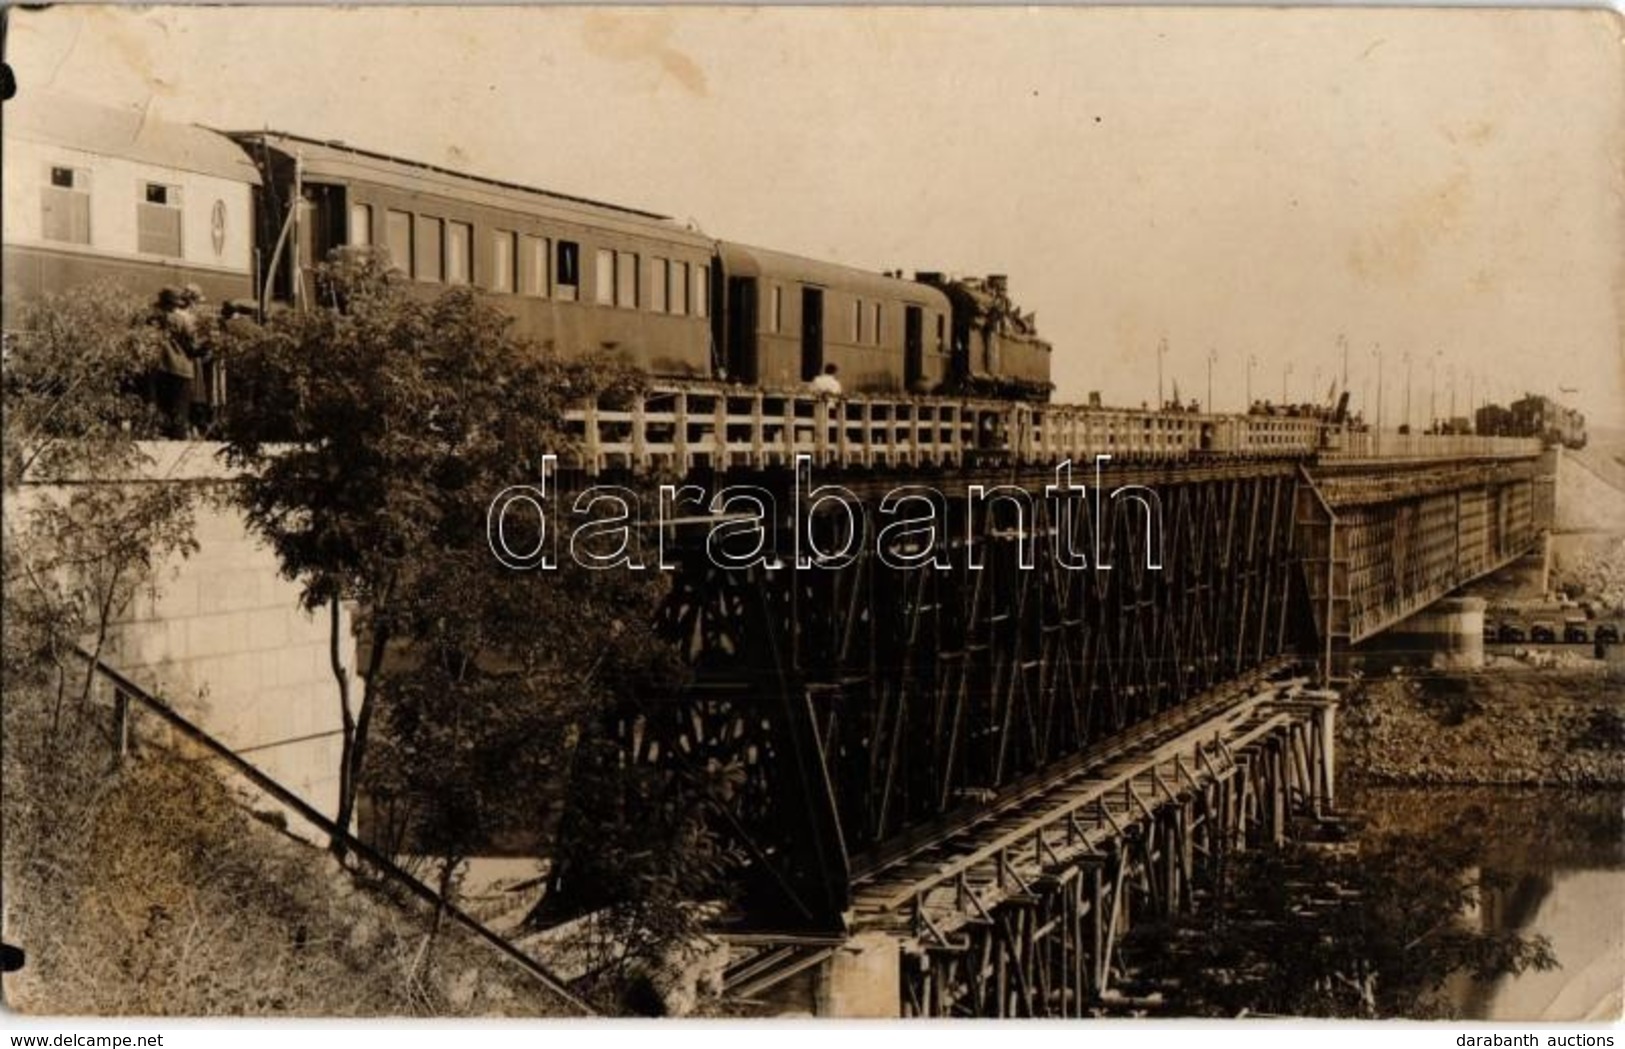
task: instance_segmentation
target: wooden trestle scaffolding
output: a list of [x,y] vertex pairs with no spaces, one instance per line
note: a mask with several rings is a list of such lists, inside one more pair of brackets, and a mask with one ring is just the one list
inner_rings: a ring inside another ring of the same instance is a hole
[[1292,819],[1325,815],[1333,802],[1333,694],[1307,690],[1297,681],[1266,687],[1237,701],[1233,691],[1195,711],[1150,726],[1117,744],[1086,771],[1031,798],[999,807],[964,832],[860,881],[855,888],[853,932],[886,931],[899,938],[901,1012],[908,1017],[1088,1017],[1112,996],[1118,946],[1136,919],[1175,916],[1193,907],[1196,886],[1211,883],[1228,852],[1285,841]]

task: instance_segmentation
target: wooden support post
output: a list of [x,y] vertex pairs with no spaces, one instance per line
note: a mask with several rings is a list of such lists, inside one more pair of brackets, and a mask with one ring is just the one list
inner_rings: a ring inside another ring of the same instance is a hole
[[838,462],[843,465],[848,465],[851,461],[850,438],[846,422],[846,401],[836,401],[832,403],[831,410],[835,419],[836,433],[836,457]]
[[713,466],[719,469],[730,469],[732,466],[728,435],[729,415],[728,396],[719,394],[715,402],[712,426]]
[[1328,814],[1335,805],[1336,788],[1335,769],[1335,749],[1337,704],[1334,699],[1323,702],[1317,714],[1317,726],[1320,736],[1320,814]]
[[599,417],[599,410],[596,401],[590,401],[583,407],[583,419],[585,455],[589,474],[595,476],[603,471],[606,465],[603,460],[602,439]]
[[1286,836],[1286,739],[1278,735],[1269,743],[1269,762],[1267,768],[1271,781],[1269,791],[1271,807],[1270,818],[1271,841],[1276,847],[1284,844]]
[[647,405],[645,397],[640,395],[633,403],[631,414],[632,418],[631,453],[633,469],[644,470],[648,469],[649,464],[647,460],[648,455],[646,426],[647,422],[646,415]]
[[113,735],[115,746],[115,766],[122,765],[128,756],[130,751],[131,724],[130,703],[128,695],[121,689],[115,688],[113,711]]
[[757,391],[752,402],[751,439],[751,465],[758,469],[765,468],[768,464],[765,404],[763,394]]
[[678,391],[675,396],[674,410],[673,453],[677,470],[686,476],[693,467],[689,447],[689,428],[688,391]]

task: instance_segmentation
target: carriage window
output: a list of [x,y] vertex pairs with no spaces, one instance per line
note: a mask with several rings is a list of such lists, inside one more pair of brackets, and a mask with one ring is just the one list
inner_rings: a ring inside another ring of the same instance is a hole
[[182,254],[180,191],[178,187],[155,183],[145,183],[143,199],[138,204],[138,252],[179,258]]
[[357,203],[350,206],[349,217],[348,244],[352,246],[362,247],[369,246],[372,242],[372,209],[370,205]]
[[656,257],[651,259],[650,277],[648,285],[649,291],[649,305],[652,312],[664,313],[668,310],[669,260]]
[[557,247],[555,278],[555,286],[558,298],[567,301],[574,301],[578,298],[579,275],[579,246],[576,242],[560,241]]
[[863,303],[860,298],[854,302],[852,334],[852,342],[857,343],[863,342],[864,314]]
[[472,240],[472,226],[464,223],[452,222],[447,225],[447,233],[445,259],[445,272],[447,282],[453,284],[468,284],[470,279],[470,248]]
[[50,184],[42,189],[42,235],[47,239],[71,243],[90,244],[89,220],[90,216],[89,172],[71,168],[53,166],[50,170]]
[[783,317],[783,288],[775,284],[772,288],[770,312],[770,331],[776,333],[782,331]]
[[414,267],[413,276],[422,281],[441,282],[443,271],[443,257],[444,223],[441,219],[425,216],[416,216],[414,239]]
[[946,323],[946,317],[939,313],[936,317],[936,348],[939,353],[945,352],[946,346],[946,339],[945,335]]
[[614,301],[614,253],[606,249],[599,249],[596,254],[597,266],[596,270],[595,291],[596,302],[601,305],[612,305]]
[[517,289],[516,268],[518,254],[516,249],[517,235],[510,231],[496,230],[492,235],[492,266],[490,282],[490,290],[501,293],[512,293]]
[[882,304],[877,302],[873,306],[873,322],[871,334],[872,341],[878,346],[882,340]]
[[689,263],[674,261],[671,266],[669,296],[670,312],[677,315],[687,314],[688,294]]
[[410,274],[413,258],[413,227],[410,213],[389,209],[386,213],[386,245],[391,265],[395,268]]
[[615,265],[616,287],[615,304],[621,307],[634,309],[638,306],[639,276],[640,259],[638,254],[629,252],[615,252]]
[[528,296],[544,298],[548,296],[549,282],[549,266],[551,258],[551,244],[550,239],[526,235],[524,239],[525,251],[521,266],[521,274],[523,293]]
[[694,287],[694,295],[693,314],[698,317],[707,317],[709,313],[710,300],[709,287],[709,280],[710,272],[707,264],[695,264],[693,277]]

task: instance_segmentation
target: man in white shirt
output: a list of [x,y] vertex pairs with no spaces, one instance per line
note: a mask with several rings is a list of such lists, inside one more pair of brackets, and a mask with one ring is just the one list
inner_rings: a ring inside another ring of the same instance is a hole
[[842,394],[842,386],[837,377],[838,367],[834,362],[825,365],[823,372],[810,381],[809,385],[812,391],[822,396],[838,396]]

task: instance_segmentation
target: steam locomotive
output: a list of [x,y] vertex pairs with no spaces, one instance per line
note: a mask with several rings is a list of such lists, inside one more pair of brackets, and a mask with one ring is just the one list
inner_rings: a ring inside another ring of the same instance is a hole
[[1478,434],[1492,436],[1539,437],[1548,445],[1559,445],[1573,449],[1584,448],[1587,442],[1586,421],[1584,414],[1564,406],[1549,398],[1534,394],[1527,394],[1507,407],[1491,403],[1477,410],[1475,420]]

